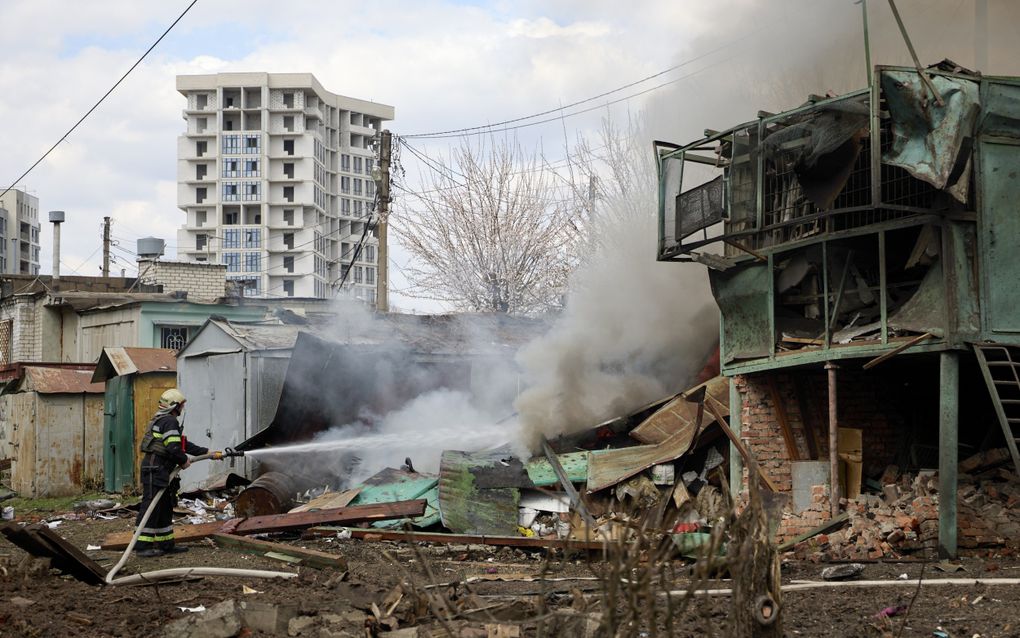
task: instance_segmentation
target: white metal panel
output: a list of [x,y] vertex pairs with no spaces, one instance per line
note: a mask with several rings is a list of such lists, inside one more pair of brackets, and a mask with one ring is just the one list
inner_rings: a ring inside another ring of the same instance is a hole
[[[229,353],[202,357],[188,357],[184,363],[179,359],[178,375],[181,388],[188,400],[185,408],[184,427],[185,435],[192,441],[211,450],[218,450],[235,446],[245,439],[245,378],[244,353]],[[242,459],[231,468],[225,463],[213,461],[199,463],[181,472],[182,488],[187,489],[195,487],[210,477],[228,470],[243,474],[245,470]]]

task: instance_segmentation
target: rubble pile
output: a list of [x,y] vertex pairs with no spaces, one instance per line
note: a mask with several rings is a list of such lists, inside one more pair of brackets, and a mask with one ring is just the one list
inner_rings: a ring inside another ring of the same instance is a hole
[[[862,494],[854,500],[840,500],[848,518],[844,526],[825,533],[821,533],[796,543],[792,549],[795,558],[819,561],[894,558],[917,551],[934,551],[937,546],[939,521],[938,474],[933,471],[899,475],[898,469],[891,465],[883,476],[883,494]],[[962,551],[976,554],[993,553],[999,556],[1020,555],[1020,478],[1008,467],[987,468],[989,461],[994,464],[1006,459],[994,451],[970,458],[960,464],[958,500],[958,546]],[[810,506],[801,513],[785,512],[779,526],[779,540],[791,540],[824,526],[831,519],[828,486],[813,486]]]

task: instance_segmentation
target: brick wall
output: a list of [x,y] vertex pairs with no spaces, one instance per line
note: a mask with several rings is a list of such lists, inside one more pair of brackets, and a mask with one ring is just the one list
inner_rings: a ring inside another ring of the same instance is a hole
[[202,301],[210,301],[226,296],[226,264],[218,264],[166,261],[154,261],[150,262],[139,262],[143,283],[161,285],[165,294],[180,291],[187,291],[189,300]]
[[[787,449],[768,382],[769,374],[773,376],[778,397],[783,406],[801,460],[812,460],[807,443],[808,431],[813,432],[816,452],[814,460],[828,459],[828,399],[826,374],[822,369],[810,372],[768,373],[735,376],[733,380],[741,396],[741,437],[764,471],[781,491],[790,491],[792,487],[791,457]],[[885,467],[894,461],[904,437],[902,416],[891,392],[891,383],[880,374],[841,369],[838,373],[837,387],[838,419],[841,427],[862,429],[864,476],[880,474]]]

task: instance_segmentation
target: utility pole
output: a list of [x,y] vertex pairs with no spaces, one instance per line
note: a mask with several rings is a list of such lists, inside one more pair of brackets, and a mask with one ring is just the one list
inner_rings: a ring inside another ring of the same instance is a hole
[[103,254],[102,277],[109,277],[110,249],[110,231],[111,217],[105,216],[103,224]]
[[379,216],[377,225],[378,253],[376,309],[381,312],[388,312],[389,308],[388,299],[388,217],[390,198],[390,169],[392,133],[388,130],[382,130],[380,134],[379,161],[379,176],[376,180],[379,203],[378,212]]

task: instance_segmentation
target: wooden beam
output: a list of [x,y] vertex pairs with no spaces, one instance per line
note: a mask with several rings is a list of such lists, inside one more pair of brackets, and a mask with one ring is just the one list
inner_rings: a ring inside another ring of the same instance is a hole
[[297,564],[318,568],[332,568],[342,570],[347,570],[347,563],[343,556],[289,545],[228,534],[213,534],[211,537],[218,546],[247,553],[259,555],[270,553],[280,554],[297,559]]
[[890,351],[875,358],[862,365],[863,369],[867,370],[899,354],[905,350],[926,340],[934,336],[929,332],[928,332],[913,338]]
[[797,544],[818,535],[835,529],[841,526],[849,520],[849,513],[843,512],[834,518],[811,530],[795,538],[780,544],[777,549],[778,552],[784,552],[791,549]]
[[570,480],[566,472],[560,463],[558,457],[543,434],[541,441],[543,452],[550,464],[559,481],[560,485],[568,496],[574,509],[590,529],[594,529],[596,526],[595,520],[588,511],[580,495]]
[[100,585],[105,583],[106,570],[82,552],[44,524],[34,524],[23,527],[14,521],[0,525],[0,532],[11,542],[36,558],[50,558],[52,567],[70,575],[88,584]]
[[[715,418],[719,427],[737,450],[744,461],[746,466],[757,468],[757,472],[760,479],[768,488],[771,492],[779,492],[778,487],[766,476],[757,463],[752,464],[750,455],[743,443],[729,428],[725,419],[719,412],[711,402],[705,402],[706,406]],[[731,476],[731,482],[737,482],[733,480]]]
[[[427,502],[421,498],[417,500],[363,505],[301,513],[270,515],[188,526],[174,526],[175,542],[187,542],[203,539],[217,533],[250,534],[298,530],[319,525],[344,524],[419,517],[424,514]],[[100,544],[103,550],[116,550],[126,548],[134,532],[108,534]]]
[[[372,529],[347,528],[352,537],[368,541],[423,542],[445,544],[472,544],[532,548],[557,548],[581,550],[601,550],[605,548],[606,541],[587,541],[567,539],[549,539],[536,537],[496,536],[444,533],[437,533]],[[309,528],[305,533],[312,536],[322,536],[331,537],[336,535],[339,529],[326,527]]]
[[785,405],[780,397],[774,374],[769,374],[767,377],[767,382],[771,398],[776,414],[787,451],[790,461],[796,461],[800,460],[800,454],[788,420]]

